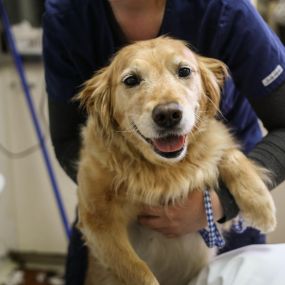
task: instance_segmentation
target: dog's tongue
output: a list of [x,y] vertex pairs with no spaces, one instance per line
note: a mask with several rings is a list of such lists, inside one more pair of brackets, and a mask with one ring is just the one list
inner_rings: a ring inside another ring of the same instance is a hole
[[174,152],[180,150],[183,146],[185,142],[185,136],[169,136],[167,137],[156,139],[153,140],[153,145],[154,143],[155,148],[162,152]]

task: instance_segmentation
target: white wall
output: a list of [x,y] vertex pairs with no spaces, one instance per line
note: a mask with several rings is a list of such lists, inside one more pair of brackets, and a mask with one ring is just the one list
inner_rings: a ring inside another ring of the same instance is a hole
[[[0,256],[4,255],[9,248],[15,247],[17,243],[16,234],[16,219],[15,210],[13,206],[13,194],[12,190],[14,187],[13,180],[8,178],[12,172],[12,164],[10,160],[6,157],[0,154],[0,173],[5,179],[5,184],[0,193]],[[7,107],[8,103],[8,99],[5,95],[7,92],[6,86],[4,86],[5,71],[1,67],[0,72],[0,142],[5,145],[9,145],[11,141],[11,135],[10,130],[7,126],[7,118],[9,114]]]
[[[2,243],[10,247],[20,250],[33,250],[47,252],[65,252],[67,243],[54,197],[43,159],[39,148],[36,152],[24,158],[18,159],[9,159],[0,153],[1,166],[0,171],[5,172],[7,183],[5,190],[0,196],[0,226],[1,230],[0,241],[0,250]],[[0,90],[1,122],[0,141],[4,144],[11,150],[18,152],[36,144],[37,141],[28,109],[13,65],[10,63],[1,67],[0,72]],[[47,143],[63,199],[68,215],[70,221],[74,220],[74,211],[76,203],[76,187],[68,177],[63,172],[59,166],[54,156],[48,132],[47,126],[43,124],[47,138]],[[42,64],[26,64],[26,69],[33,96],[38,113],[42,105],[42,100],[45,96],[44,91],[44,82]],[[44,107],[44,121],[47,121],[46,101]]]

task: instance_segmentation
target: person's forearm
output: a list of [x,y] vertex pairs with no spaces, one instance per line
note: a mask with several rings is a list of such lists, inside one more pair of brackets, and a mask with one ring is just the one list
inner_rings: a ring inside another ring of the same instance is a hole
[[238,215],[239,211],[239,209],[233,197],[223,182],[220,179],[219,184],[219,188],[216,192],[219,198],[223,211],[223,217],[217,221],[220,223],[223,223],[230,220],[234,218]]
[[[248,157],[267,169],[272,173],[273,183],[268,186],[272,189],[283,181],[285,180],[285,83],[283,83],[277,90],[266,96],[259,98],[248,98],[258,116],[262,121],[265,127],[268,131],[268,135],[262,139],[248,155]],[[221,222],[227,221],[237,215],[239,210],[233,198],[225,186],[221,185],[220,191],[217,191],[224,211],[224,217]]]
[[75,139],[67,142],[53,142],[56,156],[61,166],[69,177],[76,183],[77,183],[77,172],[79,155],[80,143],[78,140]]
[[85,114],[81,112],[79,107],[74,103],[52,101],[49,97],[48,105],[49,109],[50,128],[51,138],[54,148],[56,156],[60,164],[69,177],[76,183],[77,172],[77,168],[81,143],[80,130],[85,121]]
[[[276,186],[285,180],[285,129],[281,129],[279,130],[271,131],[248,155],[248,157],[270,171],[272,178],[272,183],[267,186],[272,189]],[[217,193],[219,197],[224,213],[224,217],[218,221],[222,223],[235,217],[238,213],[239,209],[234,199],[227,189],[225,185],[220,181],[220,187]]]
[[269,170],[272,174],[272,185],[268,185],[271,189],[278,185],[285,180],[285,129],[275,130],[270,132],[254,149],[248,156],[262,166]]
[[283,83],[277,90],[266,96],[259,98],[249,98],[250,102],[254,109],[257,115],[261,120],[264,126],[268,131],[268,133],[258,145],[249,153],[249,157],[254,160],[262,166],[268,169],[272,173],[273,183],[272,188],[273,188],[285,180],[285,83]]

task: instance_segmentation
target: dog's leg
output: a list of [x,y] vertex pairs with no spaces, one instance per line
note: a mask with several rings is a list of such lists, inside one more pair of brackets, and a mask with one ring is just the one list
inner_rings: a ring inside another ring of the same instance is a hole
[[87,269],[84,285],[124,285],[123,283],[118,280],[118,278],[102,265],[93,255],[89,253],[88,256],[88,271]]
[[157,285],[159,284],[147,265],[138,257],[130,243],[127,229],[129,221],[127,207],[122,200],[118,200],[114,193],[110,192],[110,184],[111,179],[101,179],[95,179],[93,183],[87,175],[83,179],[80,176],[79,187],[79,227],[83,233],[87,243],[91,252],[101,263],[107,269],[111,271],[120,281],[118,284],[124,283],[130,285]]
[[[103,265],[109,269],[121,280],[126,284],[133,285],[131,284],[144,285],[158,285],[157,281],[144,262],[140,260],[131,246],[128,237],[127,230],[127,226],[121,214],[121,210],[116,206],[112,205],[105,210],[105,214],[95,209],[94,213],[80,209],[80,217],[81,229],[86,239],[88,245],[94,255],[101,261]],[[97,219],[101,220],[98,224],[96,221]],[[106,225],[101,225],[103,220]]]
[[264,176],[264,170],[256,165],[247,158],[243,153],[238,150],[233,149],[226,152],[219,166],[220,175],[222,179],[235,199],[240,209],[242,216],[247,224],[256,228],[266,233],[271,231],[276,227],[275,206],[272,197],[263,180]]

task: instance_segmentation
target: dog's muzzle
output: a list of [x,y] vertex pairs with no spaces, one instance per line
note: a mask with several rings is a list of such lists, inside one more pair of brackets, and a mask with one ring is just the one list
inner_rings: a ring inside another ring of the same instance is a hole
[[171,103],[160,104],[155,107],[152,112],[152,119],[155,126],[157,130],[158,136],[154,138],[148,138],[143,135],[133,121],[132,124],[137,133],[148,143],[151,144],[155,152],[161,156],[165,158],[178,158],[185,148],[186,136],[181,134],[180,124],[182,120],[183,115],[183,111],[182,107],[178,104],[174,102],[169,102]]
[[170,103],[160,104],[155,107],[152,112],[152,119],[156,126],[166,134],[170,132],[171,134],[167,135],[151,140],[155,151],[160,155],[166,158],[175,158],[179,156],[184,149],[185,141],[185,136],[173,134],[173,130],[178,126],[182,119],[183,111],[180,105],[175,102],[168,102]]
[[136,125],[132,122],[132,125],[135,130],[145,141],[151,145],[156,153],[165,158],[177,158],[183,151],[185,147],[186,137],[186,135],[172,134],[161,136],[157,138],[148,138],[143,135],[139,130]]

